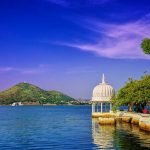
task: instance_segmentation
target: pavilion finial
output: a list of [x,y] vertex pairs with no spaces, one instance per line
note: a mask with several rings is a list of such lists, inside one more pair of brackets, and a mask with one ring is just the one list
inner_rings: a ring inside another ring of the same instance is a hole
[[105,77],[103,72],[102,79],[102,83],[105,83]]

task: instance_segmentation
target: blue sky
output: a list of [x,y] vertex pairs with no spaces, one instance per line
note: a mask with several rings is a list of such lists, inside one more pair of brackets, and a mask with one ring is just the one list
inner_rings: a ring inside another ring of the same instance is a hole
[[150,1],[148,0],[137,1],[123,0],[60,0],[1,0],[0,3],[0,90],[3,90],[17,83],[25,81],[36,85],[47,90],[58,90],[76,98],[90,98],[94,87],[100,82],[102,73],[105,73],[106,79],[117,90],[122,87],[129,77],[140,78],[144,71],[150,71],[150,56],[143,54],[140,48],[141,40],[146,37],[150,37]]

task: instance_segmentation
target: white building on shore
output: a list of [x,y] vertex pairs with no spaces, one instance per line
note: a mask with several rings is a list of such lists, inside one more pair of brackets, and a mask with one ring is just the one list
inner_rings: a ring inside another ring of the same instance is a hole
[[115,93],[115,91],[112,86],[107,83],[106,84],[104,73],[102,77],[102,82],[94,88],[93,92],[92,101],[92,113],[97,113],[110,112],[112,108],[112,104],[111,101]]

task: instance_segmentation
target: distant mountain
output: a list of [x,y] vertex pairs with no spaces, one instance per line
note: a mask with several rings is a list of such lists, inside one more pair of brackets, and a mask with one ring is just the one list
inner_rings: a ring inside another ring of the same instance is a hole
[[5,105],[11,104],[15,102],[22,102],[24,104],[67,104],[73,102],[71,101],[75,101],[75,99],[69,96],[57,91],[47,91],[40,88],[34,85],[27,83],[20,83],[12,87],[7,90],[0,92],[0,104],[7,104]]

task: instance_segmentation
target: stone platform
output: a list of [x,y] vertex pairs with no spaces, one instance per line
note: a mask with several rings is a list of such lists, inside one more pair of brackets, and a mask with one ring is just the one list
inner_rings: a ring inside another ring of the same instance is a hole
[[138,125],[141,130],[148,131],[150,132],[150,114],[135,113],[131,112],[115,112],[117,113],[112,112],[110,113],[92,113],[92,118],[98,118],[100,124],[110,125],[111,124],[115,124],[116,121],[119,121],[133,124]]

